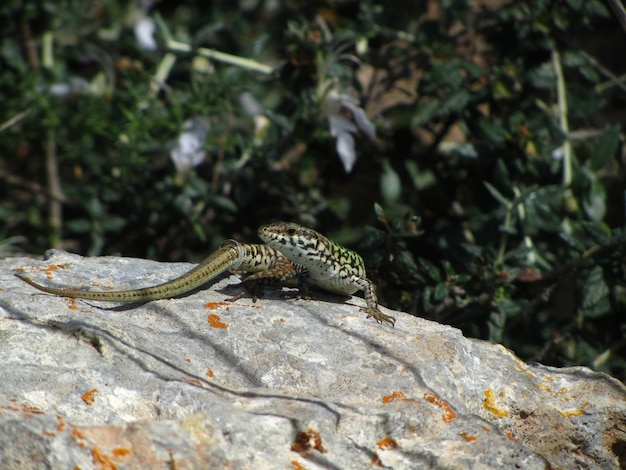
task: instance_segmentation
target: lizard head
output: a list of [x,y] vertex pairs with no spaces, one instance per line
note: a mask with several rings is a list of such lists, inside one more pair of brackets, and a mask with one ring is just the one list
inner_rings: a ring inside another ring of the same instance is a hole
[[289,222],[278,222],[261,226],[258,230],[259,237],[268,245],[283,252],[286,251],[300,251],[304,252],[316,249],[318,244],[326,238],[314,230]]

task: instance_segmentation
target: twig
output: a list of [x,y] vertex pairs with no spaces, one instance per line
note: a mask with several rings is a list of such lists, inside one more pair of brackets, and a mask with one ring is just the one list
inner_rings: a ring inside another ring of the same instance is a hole
[[39,58],[37,53],[37,49],[30,25],[25,19],[21,24],[21,32],[24,42],[24,46],[26,50],[29,63],[34,71],[38,71],[40,67],[40,63]]
[[26,110],[21,112],[16,115],[3,123],[0,126],[0,132],[2,132],[16,124],[28,115],[31,111],[32,110],[28,109]]
[[[58,169],[58,163],[56,157],[56,146],[54,130],[48,127],[46,138],[45,150],[46,168],[49,189],[51,194],[63,196]],[[59,201],[59,197],[52,197],[49,202],[49,222],[51,230],[51,239],[53,247],[57,247],[61,237],[62,225],[62,205]]]
[[[621,90],[626,92],[626,87],[621,81],[619,77],[618,77],[605,67],[596,60],[595,58],[584,51],[580,50],[581,54],[597,69],[605,76],[609,78],[612,83]],[[596,86],[596,90],[597,89],[600,85]]]
[[176,56],[172,53],[167,53],[163,58],[160,63],[154,76],[151,81],[150,86],[151,94],[154,95],[162,88],[166,87],[166,81],[172,69],[176,62]]
[[556,49],[552,51],[552,60],[557,79],[557,90],[558,112],[560,127],[565,137],[563,144],[564,155],[563,162],[563,186],[570,187],[572,180],[572,149],[569,137],[569,128],[567,116],[568,112],[565,82],[562,70],[560,58],[558,51]]
[[46,188],[37,183],[6,172],[0,168],[0,180],[2,180],[8,185],[25,188],[35,194],[44,194],[48,197],[66,205],[75,205],[74,201],[70,200],[63,194],[54,194]]
[[274,68],[251,59],[236,56],[218,51],[213,49],[203,48],[199,48],[195,50],[188,44],[173,39],[160,15],[155,14],[155,20],[160,33],[165,43],[166,47],[169,51],[183,53],[189,53],[193,52],[198,55],[217,61],[226,63],[258,72],[268,75],[274,73]]
[[616,18],[624,30],[626,31],[626,10],[619,0],[607,0]]

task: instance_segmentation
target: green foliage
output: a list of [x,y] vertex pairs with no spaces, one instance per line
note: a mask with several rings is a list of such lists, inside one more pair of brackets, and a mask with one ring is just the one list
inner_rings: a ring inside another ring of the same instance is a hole
[[[615,78],[624,73],[624,35],[601,0],[486,2],[453,1],[427,2],[315,2],[300,6],[268,2],[158,2],[147,11],[134,2],[8,1],[0,6],[1,37],[0,50],[0,98],[4,106],[0,126],[0,236],[2,253],[37,252],[56,246],[93,255],[115,253],[168,260],[200,259],[230,236],[254,241],[256,226],[271,220],[294,220],[319,229],[339,242],[353,246],[362,234],[360,248],[384,305],[457,326],[468,335],[503,343],[525,359],[558,365],[582,364],[626,378],[626,320],[623,143],[625,85]],[[156,48],[142,48],[133,31],[142,18],[154,21]],[[199,146],[182,161],[173,158],[178,140],[185,134],[199,135]]]

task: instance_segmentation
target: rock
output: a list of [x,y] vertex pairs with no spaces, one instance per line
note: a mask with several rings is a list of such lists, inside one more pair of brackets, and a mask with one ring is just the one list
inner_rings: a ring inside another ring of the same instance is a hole
[[319,294],[314,301],[284,299],[274,291],[255,303],[245,297],[232,304],[224,300],[240,291],[227,285],[239,282],[237,277],[223,278],[206,289],[184,297],[130,306],[67,299],[39,292],[12,275],[19,270],[45,285],[125,289],[157,284],[186,272],[192,266],[113,257],[87,258],[52,250],[45,261],[19,258],[0,260],[0,468],[79,468],[84,469],[325,468],[359,469],[364,468],[617,468],[626,464],[626,389],[618,380],[580,367],[562,369],[526,364],[502,346],[463,337],[459,330],[394,311],[396,328],[380,325],[358,311],[364,300]]

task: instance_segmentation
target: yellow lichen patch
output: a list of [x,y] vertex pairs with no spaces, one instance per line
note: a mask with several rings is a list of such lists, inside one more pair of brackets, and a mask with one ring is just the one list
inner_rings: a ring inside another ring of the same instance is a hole
[[525,368],[519,367],[517,367],[514,369],[521,373],[523,373],[529,376],[533,377],[534,375],[531,371]]
[[552,387],[548,386],[550,385],[541,384],[542,383],[538,384],[538,388],[540,388],[540,389],[551,393],[552,391]]
[[488,389],[484,391],[485,398],[483,406],[486,410],[492,413],[501,419],[502,418],[508,416],[508,411],[498,408],[495,403],[495,396],[493,390]]
[[584,402],[581,404],[581,408],[569,410],[565,410],[563,411],[559,410],[560,414],[564,417],[569,418],[577,416],[579,416],[585,413],[585,412],[584,408],[588,406],[589,404],[588,402]]

